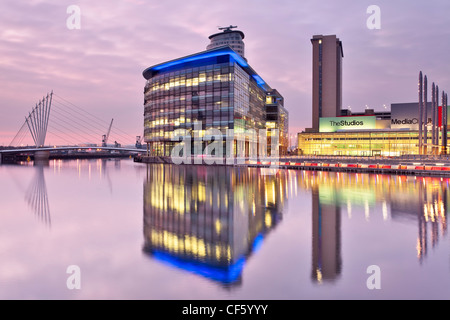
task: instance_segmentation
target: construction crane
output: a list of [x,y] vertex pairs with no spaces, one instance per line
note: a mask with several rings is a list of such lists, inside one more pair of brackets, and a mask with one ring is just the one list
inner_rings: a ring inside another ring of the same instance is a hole
[[107,146],[107,142],[109,138],[110,133],[112,126],[113,122],[113,118],[110,124],[109,128],[107,132],[107,134],[102,136],[102,147],[106,147]]

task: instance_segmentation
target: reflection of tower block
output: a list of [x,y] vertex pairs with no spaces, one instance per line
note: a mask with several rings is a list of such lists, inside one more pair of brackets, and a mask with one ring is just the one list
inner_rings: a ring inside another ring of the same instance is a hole
[[312,197],[313,201],[312,205],[313,209],[313,242],[312,255],[313,259],[312,264],[312,279],[316,282],[321,283],[325,281],[332,282],[338,279],[341,273],[341,267],[342,263],[341,256],[341,244],[340,209],[337,203],[323,204],[320,199],[319,190],[313,192]]

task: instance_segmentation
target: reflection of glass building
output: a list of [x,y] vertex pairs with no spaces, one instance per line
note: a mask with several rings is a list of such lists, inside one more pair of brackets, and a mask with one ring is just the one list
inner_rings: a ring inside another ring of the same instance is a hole
[[[428,243],[430,240],[433,249],[437,244],[440,236],[447,234],[447,209],[448,185],[448,179],[445,183],[441,183],[440,179],[434,179],[423,183],[419,182],[417,186],[419,190],[418,205],[419,210],[418,214],[419,230],[416,249],[418,258],[421,263],[428,252]],[[425,186],[427,182],[429,186]]]
[[[299,183],[300,188],[313,191],[313,276],[316,280],[325,279],[322,266],[327,262],[328,270],[334,270],[340,263],[340,211],[345,208],[350,218],[353,208],[364,208],[365,217],[369,221],[370,213],[377,204],[381,204],[383,220],[418,222],[418,234],[416,242],[417,256],[421,262],[427,254],[430,246],[435,247],[441,237],[447,235],[447,216],[450,179],[446,178],[383,175],[379,174],[356,174],[302,171]],[[323,249],[327,245],[329,249]]]
[[[284,109],[282,96],[271,88],[255,71],[242,56],[232,49],[227,43],[221,46],[214,45],[208,50],[153,66],[146,69],[142,74],[147,80],[144,91],[144,138],[151,156],[170,156],[171,151],[178,141],[171,141],[177,129],[186,129],[193,140],[202,140],[208,129],[219,129],[222,135],[224,154],[237,155],[237,140],[245,140],[245,154],[249,155],[250,148],[254,147],[258,150],[258,138],[243,134],[248,130],[261,130],[266,129],[266,108],[270,109],[271,115],[275,113],[279,114],[272,122],[276,124],[273,128],[282,129],[280,135],[287,136],[287,122],[288,112]],[[235,141],[232,145],[233,150],[226,150],[227,129],[233,130],[233,136],[228,138]],[[224,32],[225,36],[240,34],[240,31]],[[275,91],[278,99],[266,103]],[[286,150],[287,146],[280,145],[280,151]],[[200,128],[195,127],[194,123],[200,123]],[[280,144],[288,141],[280,139]],[[203,141],[202,150],[206,147]],[[194,130],[199,130],[197,136]],[[216,40],[220,36],[214,35]]]
[[144,236],[145,240],[144,251],[157,260],[216,281],[225,285],[240,284],[242,271],[248,257],[258,249],[267,233],[281,220],[283,200],[286,196],[286,177],[261,176],[258,169],[239,169],[222,166],[204,166],[148,165],[147,180],[144,186]]

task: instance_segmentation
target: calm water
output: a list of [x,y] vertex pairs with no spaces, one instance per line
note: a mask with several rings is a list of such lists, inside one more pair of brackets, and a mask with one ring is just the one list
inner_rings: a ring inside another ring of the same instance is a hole
[[[450,299],[450,241],[447,228],[449,189],[449,179],[281,170],[274,176],[261,169],[136,164],[128,160],[51,161],[48,166],[19,165],[0,165],[0,299],[355,299]],[[66,269],[72,265],[79,266],[81,273],[81,290],[69,290],[66,283],[70,275]],[[379,265],[381,290],[369,290],[366,284],[368,277],[367,268],[372,265]]]

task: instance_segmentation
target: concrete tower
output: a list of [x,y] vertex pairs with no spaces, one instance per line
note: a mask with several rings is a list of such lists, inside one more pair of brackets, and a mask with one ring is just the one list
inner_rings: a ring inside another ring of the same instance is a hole
[[334,35],[315,35],[311,40],[313,48],[313,82],[312,86],[313,90],[312,105],[312,129],[317,132],[319,129],[319,118],[324,117],[335,117],[341,115],[342,99],[342,65],[343,51],[342,42]]

